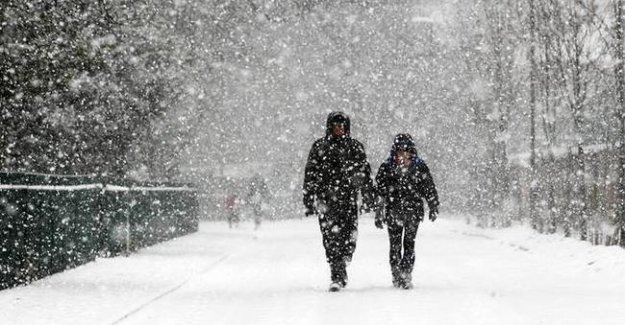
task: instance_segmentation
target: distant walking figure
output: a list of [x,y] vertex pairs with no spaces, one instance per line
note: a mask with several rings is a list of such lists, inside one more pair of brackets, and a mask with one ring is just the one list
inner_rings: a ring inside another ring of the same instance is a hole
[[256,174],[251,180],[249,186],[249,190],[247,196],[247,200],[252,207],[253,218],[255,226],[255,229],[259,229],[261,224],[264,213],[266,202],[269,197],[269,191],[266,183],[264,178],[260,174]]
[[239,200],[236,194],[231,193],[227,195],[225,209],[226,207],[226,215],[228,222],[229,228],[238,227],[240,219],[239,212]]

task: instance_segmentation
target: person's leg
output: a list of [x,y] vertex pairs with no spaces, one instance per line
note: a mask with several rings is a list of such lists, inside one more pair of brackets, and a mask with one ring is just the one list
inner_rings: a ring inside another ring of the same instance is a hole
[[260,227],[262,219],[262,210],[260,207],[260,205],[256,205],[254,209],[254,219],[255,229],[257,229]]
[[240,216],[237,211],[235,214],[234,212],[234,227],[237,228],[239,227],[240,220]]
[[333,246],[334,239],[333,241],[332,229],[334,226],[333,221],[329,219],[327,215],[319,215],[319,221],[320,229],[322,236],[322,241],[325,252],[327,262],[329,263],[333,258],[333,252],[334,250]]
[[[345,252],[343,258],[345,262],[346,268],[351,262],[357,246],[358,232],[358,211],[356,201],[356,196],[350,200],[348,205],[344,209],[344,219],[346,222],[344,231],[345,241],[342,243],[346,243],[345,248]],[[347,284],[348,280],[348,276],[346,270],[343,273],[343,287]]]
[[321,215],[319,219],[325,253],[327,262],[329,263],[331,276],[331,282],[340,284],[345,267],[343,257],[343,245],[341,245],[341,240],[342,236],[340,231],[341,225],[337,223],[333,215],[329,213]]
[[329,204],[327,212],[320,218],[320,224],[324,239],[324,246],[326,250],[326,257],[331,269],[331,278],[332,282],[340,284],[343,288],[347,283],[347,275],[346,266],[350,263],[356,247],[358,222],[356,207],[348,201],[344,202],[340,201],[336,201]]
[[408,288],[412,287],[412,273],[414,265],[415,259],[415,240],[419,224],[419,222],[415,220],[415,221],[406,222],[404,229],[405,231],[403,241],[403,247],[404,251],[403,256],[401,260],[400,266],[402,277],[404,283],[404,287]]
[[341,228],[341,235],[344,245],[343,253],[344,259],[347,263],[351,262],[354,253],[356,249],[357,240],[358,236],[358,220],[356,215],[347,215],[345,218],[346,222],[342,223]]
[[402,257],[401,255],[402,251],[402,241],[403,227],[399,224],[395,222],[391,221],[387,223],[387,227],[389,238],[389,263],[391,268],[392,278],[393,285],[396,287],[400,286],[401,282],[400,273],[400,265]]
[[351,263],[356,247],[358,232],[358,217],[349,215],[342,218],[338,228],[339,234],[337,241],[338,248],[340,252],[340,256],[337,257],[339,279],[339,283],[344,287],[347,285],[348,279],[346,268]]

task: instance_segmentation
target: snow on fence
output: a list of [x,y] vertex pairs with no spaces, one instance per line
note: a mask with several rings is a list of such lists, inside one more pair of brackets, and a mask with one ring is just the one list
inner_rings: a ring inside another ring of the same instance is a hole
[[98,256],[112,256],[129,253],[137,249],[196,231],[198,227],[198,208],[197,191],[187,184],[139,183],[100,177],[84,176],[68,176],[10,173],[0,173],[0,289],[26,283],[92,261]]

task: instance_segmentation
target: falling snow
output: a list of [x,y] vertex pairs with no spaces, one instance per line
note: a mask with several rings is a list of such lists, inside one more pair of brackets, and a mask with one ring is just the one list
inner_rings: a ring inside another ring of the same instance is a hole
[[[468,0],[313,0],[291,1],[263,0],[100,0],[2,0],[0,18],[0,289],[0,322],[14,324],[55,323],[59,324],[248,323],[423,323],[625,324],[622,308],[625,235],[625,31],[624,0]],[[438,192],[441,216],[434,224],[426,220],[417,235],[417,259],[413,291],[393,290],[389,277],[387,232],[374,229],[372,213],[361,213],[350,285],[338,297],[327,294],[328,277],[316,216],[304,220],[304,171],[312,143],[326,134],[326,117],[339,110],[351,118],[351,137],[362,143],[373,181],[397,134],[412,134],[419,158],[427,163]],[[251,186],[262,181],[262,195],[250,195]]]

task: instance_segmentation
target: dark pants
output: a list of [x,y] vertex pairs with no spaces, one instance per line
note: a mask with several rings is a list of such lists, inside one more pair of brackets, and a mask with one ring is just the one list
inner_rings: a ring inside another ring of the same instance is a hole
[[390,219],[387,224],[390,243],[389,261],[394,276],[398,276],[400,274],[405,274],[409,276],[412,272],[415,260],[415,240],[419,224],[419,219],[415,216],[406,216],[404,217],[398,217]]
[[344,285],[347,280],[346,266],[351,260],[356,247],[358,221],[357,217],[356,206],[331,207],[325,214],[319,216],[320,229],[322,234],[326,257],[331,269],[331,278],[332,282],[343,282]]

